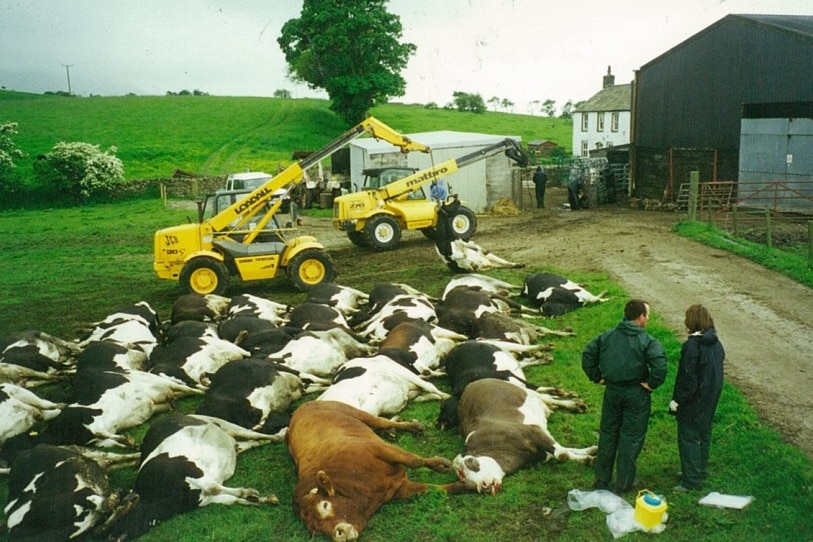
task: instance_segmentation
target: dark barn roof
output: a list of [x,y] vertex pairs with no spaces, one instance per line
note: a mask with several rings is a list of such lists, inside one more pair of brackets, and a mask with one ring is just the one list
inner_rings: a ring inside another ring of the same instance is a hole
[[743,103],[804,102],[813,101],[813,16],[777,15],[729,15],[640,67],[636,77],[636,103],[634,109],[634,146],[658,148],[680,147],[735,150],[739,148],[740,126]]
[[589,99],[577,107],[574,112],[598,112],[621,111],[629,111],[631,108],[631,84],[609,86],[603,89],[594,95]]

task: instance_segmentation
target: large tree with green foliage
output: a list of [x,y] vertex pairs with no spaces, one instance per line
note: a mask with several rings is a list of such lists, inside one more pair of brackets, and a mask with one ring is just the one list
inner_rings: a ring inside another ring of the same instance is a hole
[[278,42],[288,62],[289,75],[293,80],[307,83],[310,88],[323,88],[330,97],[331,109],[350,124],[356,124],[365,118],[372,107],[387,102],[389,97],[403,96],[406,84],[400,73],[416,49],[415,44],[398,42],[402,35],[402,27],[399,16],[386,12],[387,0],[304,0],[300,18],[287,21],[283,26]]

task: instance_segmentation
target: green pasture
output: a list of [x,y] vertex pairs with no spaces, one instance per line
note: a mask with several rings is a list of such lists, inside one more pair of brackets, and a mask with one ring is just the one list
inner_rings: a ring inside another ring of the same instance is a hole
[[[125,168],[125,177],[129,180],[169,177],[177,169],[204,175],[217,175],[246,170],[273,171],[292,162],[292,151],[315,151],[348,129],[330,110],[327,100],[242,97],[186,96],[144,97],[140,96],[71,98],[0,91],[0,123],[18,122],[18,134],[12,139],[29,157],[17,162],[20,175],[29,183],[35,183],[32,166],[37,155],[45,154],[59,141],[81,141],[97,145],[104,150],[114,145]],[[549,139],[569,150],[571,146],[572,122],[568,119],[490,112],[477,114],[438,109],[429,110],[420,105],[388,104],[374,109],[371,114],[402,133],[448,130],[521,136],[524,143],[537,139]]]
[[[190,211],[180,211],[155,199],[74,208],[0,213],[0,237],[4,246],[0,290],[0,335],[35,328],[70,339],[79,337],[88,324],[129,303],[146,300],[166,319],[179,291],[174,283],[157,280],[152,271],[152,235],[157,228],[186,221]],[[653,415],[645,447],[639,462],[639,478],[649,489],[667,496],[669,523],[663,534],[633,533],[623,540],[701,541],[810,541],[813,537],[813,470],[809,459],[760,422],[741,392],[727,384],[717,414],[707,490],[754,497],[754,502],[742,511],[707,508],[696,503],[704,493],[672,494],[679,466],[674,419],[666,413],[679,354],[680,340],[655,313],[647,329],[664,343],[669,359],[668,381],[653,394]],[[532,466],[506,478],[502,492],[495,496],[465,495],[450,497],[435,491],[406,502],[387,504],[376,514],[361,538],[366,541],[607,541],[614,540],[599,509],[571,513],[565,504],[569,489],[588,490],[593,480],[591,468],[579,464],[553,461]],[[230,485],[245,485],[279,496],[279,506],[258,508],[212,506],[169,520],[142,538],[146,541],[314,541],[293,512],[291,498],[296,475],[293,464],[283,444],[273,444],[242,454]],[[550,421],[551,432],[564,446],[583,447],[596,443],[602,389],[588,381],[580,369],[580,351],[590,338],[619,321],[626,294],[604,274],[545,267],[532,262],[526,269],[495,272],[495,276],[519,284],[527,273],[550,270],[587,284],[592,291],[607,291],[612,301],[578,310],[559,319],[539,321],[549,328],[573,328],[577,337],[552,337],[554,363],[526,370],[529,379],[542,385],[556,385],[576,392],[590,405],[587,414],[555,412]],[[452,274],[438,260],[434,266],[401,260],[393,266],[393,253],[374,253],[349,245],[331,252],[339,271],[338,282],[368,291],[377,282],[406,282],[430,294],[438,295]],[[433,402],[409,405],[402,417],[419,419],[428,427],[422,436],[400,435],[397,444],[416,453],[452,458],[464,448],[462,436],[433,428],[440,404]],[[294,304],[305,298],[282,279],[235,289]],[[130,488],[136,473],[128,468],[111,474],[113,487]],[[416,479],[441,483],[451,481],[452,475],[419,470],[410,475]],[[69,397],[68,385],[39,388],[38,393],[54,397]],[[175,406],[180,411],[194,411],[197,399],[185,399]],[[435,251],[429,240],[407,242],[413,248]],[[0,505],[7,502],[7,484],[0,480]],[[135,440],[143,438],[144,427],[132,431]],[[634,495],[625,496],[632,505]]]

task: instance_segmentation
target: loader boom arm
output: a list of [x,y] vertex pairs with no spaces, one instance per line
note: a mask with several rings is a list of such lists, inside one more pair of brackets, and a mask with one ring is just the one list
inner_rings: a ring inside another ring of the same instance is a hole
[[489,157],[502,151],[510,158],[515,161],[521,166],[527,165],[528,159],[514,139],[507,138],[502,141],[475,151],[456,159],[450,159],[430,168],[406,177],[382,187],[376,191],[380,199],[385,200],[394,199],[405,196],[420,189],[424,185],[456,172],[460,169]]
[[[261,211],[268,213],[263,221],[264,225],[276,211],[282,199],[269,209],[265,207],[276,191],[282,188],[289,190],[304,179],[304,171],[364,134],[369,134],[378,139],[382,139],[400,148],[403,153],[415,151],[430,152],[430,148],[407,138],[374,117],[369,117],[317,151],[298,162],[293,164],[241,199],[208,220],[209,224],[214,232],[220,232],[229,228],[240,229],[254,216]],[[247,236],[242,242],[250,243],[257,234]]]

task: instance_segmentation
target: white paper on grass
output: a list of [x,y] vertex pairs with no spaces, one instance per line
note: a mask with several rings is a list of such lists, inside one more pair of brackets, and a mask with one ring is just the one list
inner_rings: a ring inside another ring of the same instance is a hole
[[753,500],[753,496],[744,496],[728,495],[717,492],[710,492],[709,494],[701,498],[698,502],[699,504],[719,508],[729,508],[741,510],[751,503]]

